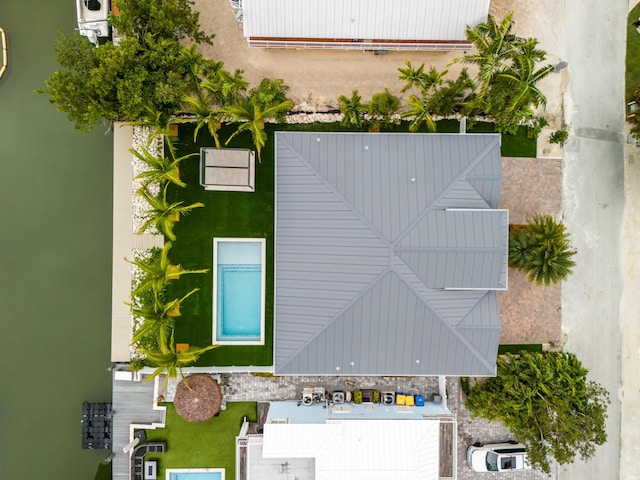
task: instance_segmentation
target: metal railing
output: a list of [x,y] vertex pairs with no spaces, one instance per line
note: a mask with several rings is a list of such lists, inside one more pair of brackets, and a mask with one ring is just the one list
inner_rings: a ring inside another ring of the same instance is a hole
[[441,43],[433,42],[386,42],[382,41],[378,42],[355,41],[351,42],[337,41],[313,41],[297,40],[275,39],[262,39],[248,38],[249,47],[268,48],[311,49],[331,49],[354,50],[362,50],[376,52],[385,52],[390,50],[397,51],[418,51],[422,50],[439,51],[464,50],[470,48],[470,44],[466,43],[446,42]]

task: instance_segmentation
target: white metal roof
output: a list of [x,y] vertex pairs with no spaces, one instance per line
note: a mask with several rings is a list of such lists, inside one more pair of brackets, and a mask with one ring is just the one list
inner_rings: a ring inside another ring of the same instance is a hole
[[489,7],[489,0],[243,0],[243,11],[244,33],[246,37],[337,39],[360,39],[458,41],[465,41],[465,28],[486,21]]
[[327,424],[265,424],[264,431],[263,458],[315,458],[316,472],[315,480],[387,480],[391,478],[395,480],[437,480],[439,476],[439,420],[327,420]]

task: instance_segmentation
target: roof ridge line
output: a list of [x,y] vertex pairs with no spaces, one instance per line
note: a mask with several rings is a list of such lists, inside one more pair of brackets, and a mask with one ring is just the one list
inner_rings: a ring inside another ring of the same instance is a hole
[[[463,168],[459,174],[442,190],[441,194],[435,197],[431,204],[426,207],[422,213],[417,216],[396,238],[391,240],[391,243],[393,247],[403,239],[433,208],[449,191],[453,186],[463,178],[466,178],[466,174],[478,165],[490,152],[495,146],[493,141],[491,141],[479,152],[473,161],[471,161],[467,167]],[[482,199],[480,192],[478,193]],[[469,185],[473,188],[470,182]]]
[[384,275],[392,271],[393,269],[387,266],[382,272],[361,291],[356,296],[334,315],[331,321],[326,323],[318,330],[305,342],[296,351],[289,355],[287,361],[280,366],[280,368],[288,364],[316,338],[330,327],[335,324],[337,318],[338,318],[360,298],[367,292],[371,290],[373,286],[380,282]]
[[[392,245],[391,239],[386,239],[380,231],[372,224],[355,208],[353,204],[346,199],[340,192],[329,183],[327,179],[323,176],[296,150],[293,147],[290,143],[283,139],[282,141],[295,156],[311,170],[315,175],[330,191],[348,207],[350,211],[366,225],[387,247],[391,247]],[[301,132],[310,134],[317,132]],[[283,136],[288,132],[282,132]],[[334,133],[344,133],[342,132],[331,132]],[[352,132],[355,133],[362,133],[360,132]]]
[[[491,369],[492,365],[489,365],[487,361],[462,333],[457,330],[458,324],[452,326],[444,320],[437,310],[432,306],[430,302],[426,299],[405,279],[403,274],[396,269],[394,264],[393,270],[398,276],[408,287],[438,319],[444,326],[447,329],[465,345],[473,355],[475,357],[487,367]],[[462,321],[486,296],[486,295],[493,290],[488,290],[485,294],[478,298],[478,299],[461,320]],[[415,273],[407,266],[412,275],[414,275],[420,283],[422,283]],[[406,263],[394,253],[394,255],[402,264],[406,265]]]

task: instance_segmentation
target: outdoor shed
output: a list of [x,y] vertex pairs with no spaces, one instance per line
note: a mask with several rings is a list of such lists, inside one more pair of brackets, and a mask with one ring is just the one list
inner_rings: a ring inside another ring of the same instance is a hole
[[276,139],[275,353],[274,370],[279,375],[494,375],[500,328],[497,291],[507,289],[508,211],[498,209],[502,182],[499,134],[463,134],[323,133],[277,132]]
[[286,48],[327,48],[373,50],[448,50],[469,48],[465,33],[466,25],[474,26],[487,20],[490,0],[242,0],[242,17],[244,25],[244,34],[250,46]]

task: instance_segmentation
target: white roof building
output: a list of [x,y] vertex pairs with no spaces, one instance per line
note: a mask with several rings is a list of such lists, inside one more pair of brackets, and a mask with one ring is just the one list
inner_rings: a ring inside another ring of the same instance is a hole
[[288,48],[329,48],[375,50],[448,50],[469,48],[465,33],[466,27],[486,21],[489,8],[489,0],[242,0],[242,18],[244,25],[244,34],[250,46]]

